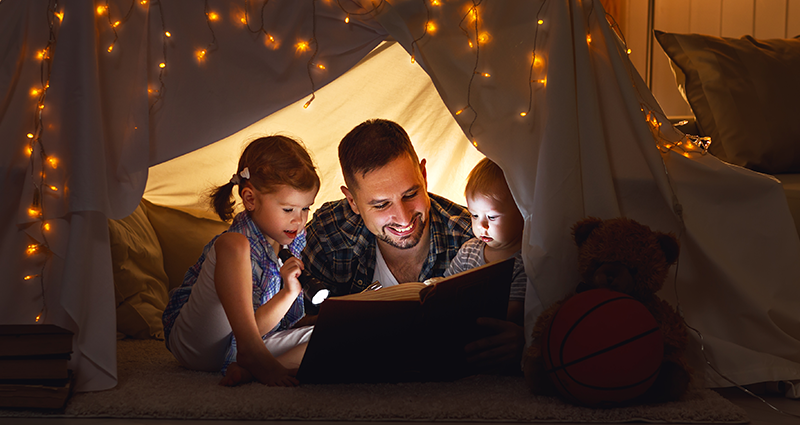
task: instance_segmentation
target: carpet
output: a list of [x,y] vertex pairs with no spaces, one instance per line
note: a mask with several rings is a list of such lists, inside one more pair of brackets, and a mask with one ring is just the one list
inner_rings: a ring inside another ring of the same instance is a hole
[[166,349],[162,341],[150,340],[120,340],[118,344],[118,368],[119,384],[113,390],[74,394],[64,412],[56,415],[34,411],[0,410],[0,417],[39,417],[43,416],[74,417],[191,419],[395,421],[591,422],[716,423],[747,423],[748,419],[744,411],[713,391],[694,387],[680,402],[609,409],[593,409],[571,406],[556,398],[535,396],[529,393],[521,377],[475,376],[453,382],[377,384],[306,385],[294,388],[271,388],[255,383],[233,388],[217,386],[221,375],[187,370],[180,366]]

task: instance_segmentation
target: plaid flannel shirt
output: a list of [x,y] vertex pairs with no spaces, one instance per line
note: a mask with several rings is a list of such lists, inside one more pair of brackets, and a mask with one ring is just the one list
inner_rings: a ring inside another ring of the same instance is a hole
[[[234,232],[244,234],[250,243],[251,251],[251,264],[253,289],[252,302],[254,312],[281,290],[281,278],[279,272],[278,259],[274,250],[246,211],[237,214],[227,232]],[[169,335],[182,307],[189,299],[192,288],[198,277],[208,252],[220,235],[216,235],[205,247],[197,263],[188,270],[184,278],[182,285],[170,291],[169,300],[162,317],[165,338],[165,342],[169,342]],[[265,339],[275,332],[288,329],[305,315],[303,294],[301,293],[277,325],[261,338]],[[306,242],[306,235],[303,231],[287,246],[293,255],[299,257]],[[231,333],[231,344],[226,353],[226,358],[221,371],[224,375],[229,364],[236,360],[237,350],[236,340]]]
[[[315,212],[313,218],[306,226],[307,244],[302,254],[306,269],[315,277],[327,285],[332,290],[332,296],[360,292],[372,283],[376,260],[376,238],[367,228],[360,215],[354,213],[345,199],[337,201],[327,202]],[[419,276],[420,282],[430,278],[443,276],[450,262],[456,255],[461,245],[473,237],[471,226],[471,218],[466,208],[434,194],[429,194],[431,200],[430,219],[431,236],[429,253]]]

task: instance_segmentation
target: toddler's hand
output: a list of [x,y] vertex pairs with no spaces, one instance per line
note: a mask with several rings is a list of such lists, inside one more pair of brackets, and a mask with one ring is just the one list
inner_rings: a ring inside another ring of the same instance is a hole
[[298,279],[304,268],[303,262],[299,259],[293,256],[286,260],[280,270],[280,274],[283,282],[284,282],[284,287],[295,293],[299,294],[302,289],[301,285]]

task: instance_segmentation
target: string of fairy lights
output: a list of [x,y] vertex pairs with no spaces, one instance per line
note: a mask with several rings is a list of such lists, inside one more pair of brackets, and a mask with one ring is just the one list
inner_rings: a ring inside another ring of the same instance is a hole
[[36,52],[36,58],[40,63],[40,80],[38,86],[31,88],[30,93],[32,97],[36,99],[34,113],[33,130],[26,134],[27,140],[25,151],[30,161],[30,169],[33,186],[32,202],[27,210],[28,216],[39,229],[40,239],[31,238],[25,249],[26,254],[35,262],[32,268],[38,272],[24,275],[22,279],[27,282],[34,282],[38,281],[41,293],[41,307],[34,320],[39,323],[47,312],[47,307],[44,284],[45,273],[48,262],[52,254],[47,235],[50,231],[52,224],[45,219],[45,209],[44,196],[58,196],[64,190],[49,182],[48,176],[51,170],[58,168],[59,163],[56,157],[48,154],[43,143],[44,115],[45,103],[50,85],[53,54],[56,45],[58,28],[64,17],[63,12],[59,6],[58,0],[51,0],[48,4],[46,10],[47,16],[48,40],[44,48]]
[[[59,193],[59,188],[47,183],[45,167],[56,168],[59,162],[55,157],[47,155],[42,142],[42,113],[50,80],[50,73],[58,26],[65,18],[57,0],[51,0],[48,7],[48,26],[50,34],[47,45],[36,55],[41,62],[41,86],[31,90],[31,94],[36,97],[36,118],[33,131],[27,134],[28,139],[27,150],[31,160],[31,170],[42,170],[34,181],[32,202],[28,212],[30,217],[39,221],[43,235],[49,230],[50,224],[45,218],[42,199],[43,190],[49,193]],[[158,87],[148,86],[151,110],[163,97],[166,89],[164,78],[168,63],[168,44],[173,35],[167,26],[161,0],[132,0],[122,11],[116,12],[109,0],[103,0],[96,7],[97,17],[103,17],[114,36],[105,49],[109,54],[118,52],[116,48],[122,30],[134,12],[137,3],[149,13],[150,6],[157,6],[161,28],[162,57],[157,64]],[[471,0],[465,7],[458,26],[466,37],[468,46],[474,51],[473,71],[466,88],[466,105],[453,113],[457,117],[467,110],[472,111],[472,120],[467,128],[472,144],[477,145],[472,129],[479,116],[472,102],[473,87],[477,77],[490,78],[491,74],[480,70],[482,47],[491,41],[491,35],[484,27],[482,16],[483,0]],[[709,139],[687,136],[676,142],[670,142],[660,131],[661,122],[654,111],[642,104],[642,112],[662,153],[676,150],[686,156],[696,153],[706,154]],[[538,51],[539,32],[547,26],[541,16],[546,0],[538,8],[534,28],[529,77],[527,82],[529,89],[528,108],[518,114],[523,118],[532,111],[534,87],[546,87],[547,81],[544,55]],[[315,98],[316,87],[313,70],[326,70],[325,65],[318,61],[319,47],[316,31],[316,3],[324,0],[310,0],[312,17],[311,39],[297,41],[294,47],[298,55],[311,52],[307,67],[311,90],[310,99],[302,106],[307,109]],[[258,24],[256,17],[250,15],[251,1],[247,0],[237,20],[249,31],[262,37],[265,47],[275,50],[281,45],[281,40],[265,26],[265,12],[268,0],[261,2]],[[211,7],[209,0],[204,0],[204,12],[210,35],[210,42],[194,51],[198,63],[207,60],[218,47],[214,27],[221,18],[220,12]],[[435,36],[438,28],[432,10],[443,5],[442,0],[421,0],[425,7],[425,21],[420,34],[411,42],[411,61],[414,62],[419,43],[423,38]],[[371,9],[348,10],[340,1],[335,1],[343,13],[343,22],[348,25],[352,17],[363,16],[379,13],[386,0],[375,1]],[[44,235],[41,243],[29,244],[25,250],[31,255],[50,251],[47,240]],[[44,264],[40,272],[24,276],[26,282],[38,278],[43,286]],[[612,27],[621,34],[619,26],[612,22]],[[587,43],[591,44],[591,34],[587,33]]]

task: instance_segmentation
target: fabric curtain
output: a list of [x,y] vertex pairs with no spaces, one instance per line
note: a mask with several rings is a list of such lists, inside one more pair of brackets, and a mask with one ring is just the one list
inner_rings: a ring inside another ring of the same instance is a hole
[[[715,367],[740,384],[781,379],[800,379],[800,286],[800,245],[779,184],[773,178],[720,162],[709,155],[658,150],[684,136],[672,129],[625,55],[625,49],[608,24],[599,0],[520,0],[460,2],[365,1],[363,6],[350,2],[306,1],[269,1],[261,12],[261,2],[208,2],[218,21],[197,1],[110,2],[108,11],[93,1],[4,0],[0,2],[0,126],[3,195],[0,264],[7,278],[0,290],[0,323],[30,323],[46,304],[43,321],[67,327],[78,334],[70,366],[77,372],[78,391],[108,389],[116,384],[113,284],[106,219],[124,217],[134,210],[145,189],[149,167],[223,139],[294,102],[306,103],[313,88],[319,91],[359,61],[388,36],[395,38],[425,71],[468,141],[505,170],[513,194],[526,220],[523,253],[527,272],[545,307],[565,295],[578,283],[575,249],[569,227],[584,216],[610,218],[624,214],[656,229],[679,234],[682,248],[675,286],[670,279],[660,294],[680,306],[686,320],[704,336],[692,335],[697,356],[701,342]],[[56,40],[49,52],[51,73],[42,110],[41,133],[31,156],[27,134],[37,128],[39,99],[31,90],[44,88],[38,52],[48,44],[51,22]],[[41,189],[42,220],[28,214],[37,187]],[[698,363],[709,385],[730,385]],[[328,150],[314,154],[318,162],[336,162]],[[48,249],[26,256],[29,244],[44,244]],[[532,327],[536,311],[527,311],[526,328]],[[307,108],[310,113],[323,100],[320,96]],[[334,113],[349,115],[344,103]]]

